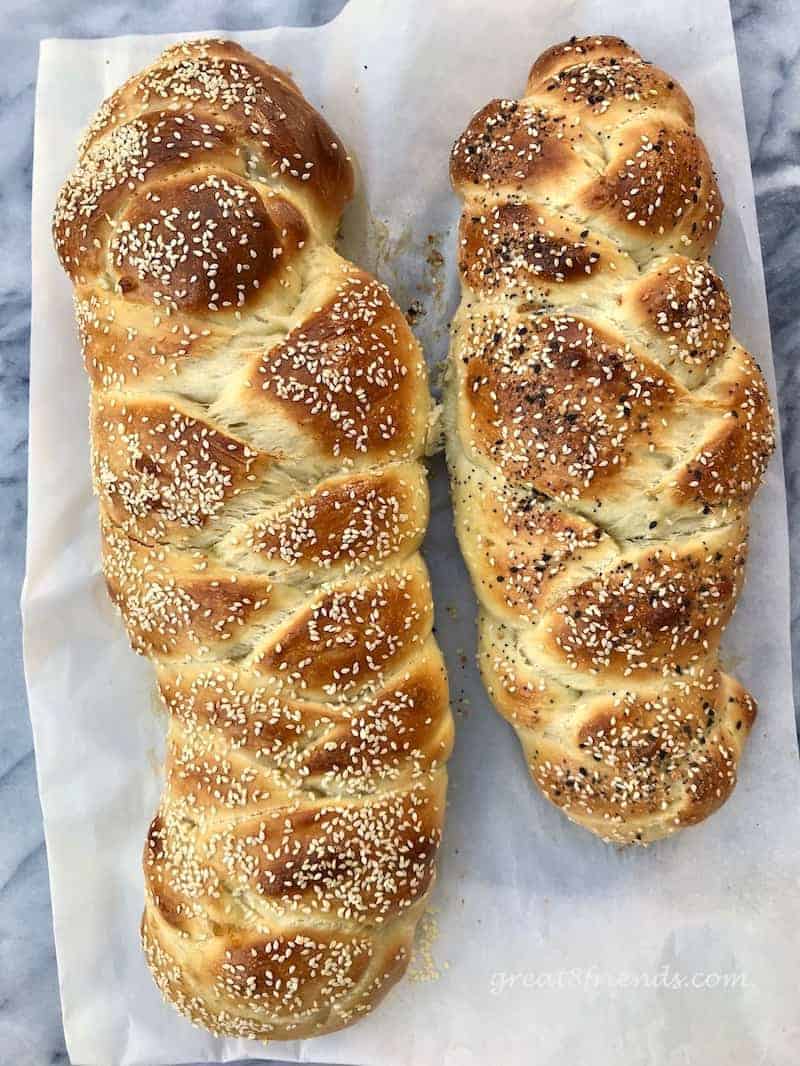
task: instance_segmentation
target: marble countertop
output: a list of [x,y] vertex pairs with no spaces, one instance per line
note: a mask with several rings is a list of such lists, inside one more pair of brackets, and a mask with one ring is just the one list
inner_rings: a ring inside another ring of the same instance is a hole
[[[3,60],[0,75],[0,183],[4,229],[0,265],[0,671],[3,693],[0,735],[0,808],[6,812],[0,823],[0,1060],[20,1066],[68,1063],[61,1024],[46,862],[23,677],[18,602],[24,568],[30,296],[30,208],[34,100],[39,39],[50,36],[76,37],[192,30],[212,26],[233,31],[279,24],[314,25],[328,20],[341,9],[344,0],[236,0],[128,0],[5,0],[0,38]],[[800,95],[800,9],[795,0],[732,0],[765,267],[779,395],[793,553],[792,613],[796,706],[800,706],[800,400],[794,390],[800,385],[799,345],[800,313],[796,291],[800,267],[800,114],[795,103]]]

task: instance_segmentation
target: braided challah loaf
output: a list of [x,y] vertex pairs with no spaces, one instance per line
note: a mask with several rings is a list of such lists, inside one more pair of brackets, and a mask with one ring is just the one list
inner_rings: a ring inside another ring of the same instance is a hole
[[610,841],[646,843],[707,817],[729,796],[756,705],[738,682],[719,669],[718,642],[736,601],[746,554],[748,507],[773,450],[773,420],[765,385],[755,362],[731,335],[729,298],[707,259],[719,226],[722,204],[707,152],[695,133],[692,106],[678,84],[616,37],[573,39],[544,53],[534,65],[522,100],[494,100],[476,115],[452,150],[451,178],[464,201],[458,254],[464,294],[453,328],[447,390],[448,447],[458,536],[480,600],[480,664],[492,701],[518,732],[534,781],[570,818]]
[[219,1034],[264,1038],[304,1037],[340,1028],[368,1012],[406,968],[410,943],[432,882],[442,822],[452,728],[443,660],[432,635],[432,595],[418,548],[427,523],[428,495],[422,456],[431,411],[424,360],[403,316],[382,286],[338,256],[330,245],[354,183],[349,159],[333,133],[288,76],[230,42],[198,41],[173,47],[106,101],[81,143],[78,165],[61,191],[53,227],[59,256],[72,281],[91,394],[92,467],[101,513],[104,571],[135,648],[154,663],[169,722],[165,791],[145,847],[146,906],[141,930],[147,959],[164,996],[192,1020]]

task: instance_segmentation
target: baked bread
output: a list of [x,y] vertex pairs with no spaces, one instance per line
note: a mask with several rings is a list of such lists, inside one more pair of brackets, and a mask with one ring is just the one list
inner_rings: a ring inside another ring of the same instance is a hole
[[80,145],[78,164],[61,191],[53,226],[58,254],[74,285],[77,317],[91,390],[92,469],[100,506],[104,573],[135,649],[153,662],[169,720],[165,789],[144,850],[146,901],[141,933],[147,961],[164,996],[193,1021],[220,1035],[279,1039],[312,1036],[345,1026],[368,1012],[400,976],[434,876],[452,737],[445,668],[433,635],[429,580],[418,550],[429,517],[426,475],[421,462],[430,413],[426,366],[405,319],[382,285],[338,256],[332,246],[343,207],[353,192],[353,172],[342,144],[288,76],[230,42],[203,40],[174,46],[104,103]]
[[774,447],[773,418],[765,385],[755,361],[732,336],[729,295],[707,260],[719,226],[723,203],[706,150],[695,132],[693,107],[677,82],[616,37],[578,38],[549,49],[534,63],[521,100],[494,100],[476,114],[452,150],[450,178],[463,201],[458,258],[464,294],[452,330],[445,417],[457,532],[480,602],[479,655],[483,678],[495,706],[516,729],[534,781],[567,816],[608,841],[646,843],[702,820],[726,801],[756,708],[748,693],[720,668],[718,643],[736,602],[746,554],[748,509]]

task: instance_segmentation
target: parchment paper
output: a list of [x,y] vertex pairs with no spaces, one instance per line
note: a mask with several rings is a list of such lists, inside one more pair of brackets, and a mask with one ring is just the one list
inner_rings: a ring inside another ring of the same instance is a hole
[[[416,976],[438,971],[435,981],[406,980],[371,1018],[342,1033],[312,1042],[271,1045],[211,1039],[162,1004],[139,952],[138,923],[142,902],[141,847],[157,799],[164,720],[157,714],[150,666],[130,652],[100,579],[96,506],[90,490],[86,425],[87,390],[73,323],[70,286],[57,264],[48,228],[57,189],[73,162],[77,137],[102,98],[174,38],[130,38],[43,42],[39,72],[34,169],[29,532],[27,577],[23,597],[26,668],[48,851],[65,1031],[73,1063],[129,1066],[271,1056],[291,1061],[427,1066],[498,1063],[664,1064],[794,1064],[800,1049],[797,924],[800,865],[800,778],[791,697],[787,532],[780,452],[754,509],[749,579],[727,638],[728,662],[755,694],[761,709],[733,799],[707,823],[647,850],[614,850],[569,824],[531,785],[513,732],[490,708],[474,667],[474,599],[454,541],[442,458],[432,462],[433,517],[425,548],[434,581],[439,634],[449,664],[458,735],[438,885]],[[574,33],[618,32],[680,79],[696,104],[699,126],[719,173],[728,211],[715,257],[732,293],[737,334],[758,356],[774,389],[764,287],[733,35],[726,0],[503,0],[403,0],[394,4],[353,0],[335,21],[321,28],[237,34],[239,41],[292,72],[355,154],[361,167],[362,195],[345,219],[345,251],[387,281],[404,308],[417,301],[417,328],[432,364],[446,352],[446,323],[456,301],[453,227],[458,211],[446,179],[449,147],[472,113],[492,97],[518,95],[532,59],[545,47]]]

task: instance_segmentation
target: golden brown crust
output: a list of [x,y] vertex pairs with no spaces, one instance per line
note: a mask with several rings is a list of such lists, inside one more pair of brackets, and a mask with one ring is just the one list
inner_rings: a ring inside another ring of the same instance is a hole
[[428,579],[422,559],[417,555],[405,566],[341,584],[292,614],[289,620],[270,633],[268,640],[256,646],[253,667],[258,673],[273,676],[285,689],[319,694],[348,693],[379,678],[387,669],[392,669],[425,641],[432,625],[432,603]]
[[505,476],[531,485],[538,491],[566,500],[605,491],[608,481],[624,481],[628,466],[648,445],[660,450],[665,445],[664,423],[684,401],[683,389],[664,377],[659,367],[613,332],[597,326],[590,318],[537,314],[520,317],[488,310],[479,320],[473,312],[465,336],[456,333],[454,351],[467,353],[460,358],[463,369],[460,418],[475,449],[496,463]]
[[740,583],[746,552],[746,528],[725,530],[723,534],[709,533],[684,543],[667,542],[638,552],[629,549],[615,565],[607,566],[600,575],[575,584],[553,599],[542,619],[542,658],[559,660],[558,670],[567,667],[577,675],[596,674],[618,677],[636,677],[637,682],[678,672],[715,651],[720,635],[731,614]]
[[190,404],[173,402],[140,391],[129,399],[121,395],[94,397],[91,411],[92,463],[95,486],[107,512],[116,524],[141,541],[186,542],[192,530],[202,528],[212,517],[220,513],[227,502],[254,486],[271,462],[270,457],[260,453],[207,418]]
[[252,186],[222,168],[199,179],[191,174],[148,183],[150,199],[136,199],[121,213],[110,246],[116,284],[131,298],[146,301],[168,300],[176,309],[201,312],[243,307],[281,277],[309,235],[303,216],[290,202],[274,196],[264,202]]
[[147,961],[164,996],[194,1022],[221,1036],[298,1039],[341,1028],[370,1012],[402,974],[432,884],[444,815],[447,761],[453,742],[444,661],[432,635],[433,610],[428,576],[418,551],[428,519],[428,489],[421,459],[431,410],[424,359],[405,319],[382,285],[335,254],[331,243],[354,182],[345,148],[289,77],[229,41],[194,41],[170,49],[105,102],[80,145],[78,164],[61,191],[53,226],[57,252],[75,287],[76,317],[91,387],[92,473],[100,504],[103,569],[110,596],[122,614],[133,648],[153,661],[169,722],[164,791],[144,846],[146,902],[141,935]]
[[[160,693],[175,722],[173,756],[182,766],[213,750],[225,751],[228,758],[238,758],[244,767],[238,777],[236,806],[249,805],[248,791],[240,786],[245,767],[267,774],[282,774],[289,788],[355,794],[372,791],[376,782],[409,781],[445,762],[452,746],[452,721],[438,712],[447,698],[447,679],[440,651],[431,638],[408,664],[387,675],[382,686],[365,692],[355,702],[325,702],[291,696],[269,684],[254,673],[221,663],[192,665],[166,664],[159,670]],[[213,805],[219,802],[219,788],[230,788],[233,782],[215,777],[198,800]]]
[[651,249],[659,245],[697,257],[706,256],[714,242],[721,218],[722,204],[717,184],[705,147],[692,129],[674,122],[650,120],[622,130],[604,171],[586,191],[579,208],[584,207],[588,214],[600,216],[605,227],[619,235],[621,243],[636,246],[647,240]]
[[533,778],[549,798],[569,816],[614,841],[645,843],[662,835],[662,827],[653,817],[654,808],[671,830],[702,821],[722,805],[734,787],[742,737],[750,730],[755,714],[754,702],[734,680],[716,672],[670,692],[667,686],[657,699],[645,699],[629,692],[622,699],[607,695],[579,704],[577,714],[563,732],[540,734],[524,743]]
[[467,209],[462,213],[459,234],[459,266],[463,283],[484,297],[494,294],[519,295],[536,304],[557,303],[578,299],[586,285],[615,286],[634,270],[624,253],[604,235],[588,231],[562,214],[514,200],[484,207],[476,203],[474,211]]
[[[291,79],[232,42],[208,41],[187,42],[168,50],[151,67],[131,79],[101,107],[81,145],[79,164],[62,189],[53,227],[57,250],[73,281],[100,267],[95,241],[103,241],[116,205],[140,186],[176,168],[233,166],[237,173],[278,184],[306,201],[324,227],[326,239],[331,236],[342,210],[353,191],[353,173],[345,151],[321,116],[304,98]],[[191,231],[191,199],[177,198],[187,236]]]
[[566,131],[563,119],[524,105],[517,101],[497,99],[488,104],[474,116],[466,130],[454,147],[451,162],[451,177],[454,184],[485,186],[511,185],[516,186],[531,180],[553,177],[571,160],[568,144],[564,143]]
[[207,553],[201,550],[160,544],[146,545],[129,535],[102,510],[101,515],[101,537],[103,568],[110,597],[122,614],[132,646],[142,654],[157,657],[159,661],[216,658],[223,643],[235,646],[245,627],[265,620],[274,609],[274,601],[281,597],[261,575],[244,573],[208,559]]
[[255,357],[249,369],[239,403],[249,417],[256,417],[263,403],[292,420],[325,457],[342,460],[390,461],[418,449],[425,429],[417,402],[422,374],[418,347],[398,307],[392,302],[385,288],[361,272],[349,271],[331,297],[278,344]]
[[518,732],[535,782],[569,817],[610,841],[646,843],[709,816],[729,796],[756,705],[738,683],[718,670],[718,647],[741,586],[747,546],[747,510],[774,448],[773,418],[765,383],[754,361],[731,336],[731,300],[707,259],[719,226],[722,203],[708,155],[695,131],[693,108],[680,86],[618,37],[574,38],[547,51],[534,63],[521,101],[495,101],[478,113],[453,148],[450,177],[464,201],[458,255],[465,296],[453,325],[446,409],[448,450],[459,539],[480,600],[480,666],[490,697]]
[[221,924],[209,935],[198,941],[178,938],[157,910],[147,910],[142,921],[142,938],[146,957],[164,996],[181,1011],[216,1034],[280,1040],[288,1030],[296,1040],[336,1030],[369,1013],[403,974],[408,961],[414,925],[420,914],[412,912],[386,927],[380,939],[299,923],[290,931],[266,924],[260,932],[246,933],[231,941],[227,927]]
[[677,111],[688,125],[694,123],[694,113],[691,102],[674,79],[644,59],[620,37],[600,36],[575,38],[547,49],[536,61],[529,72],[526,96],[541,92],[552,93],[552,109],[570,113],[576,110],[583,115],[608,116],[608,123],[598,123],[602,129],[630,118],[637,118],[644,109],[664,109]]
[[418,548],[427,523],[427,501],[424,469],[417,462],[402,462],[372,470],[326,478],[310,490],[291,497],[280,506],[247,519],[232,529],[224,541],[226,553],[236,556],[240,563],[274,576],[280,573],[285,581],[302,580],[309,574],[332,575],[337,572],[348,572],[369,562],[377,564]]
[[731,336],[731,304],[723,283],[708,262],[695,260],[678,255],[671,255],[653,263],[634,284],[622,291],[622,313],[633,325],[645,331],[648,345],[657,349],[659,362],[683,383],[692,386],[702,383],[715,364],[726,354]]

